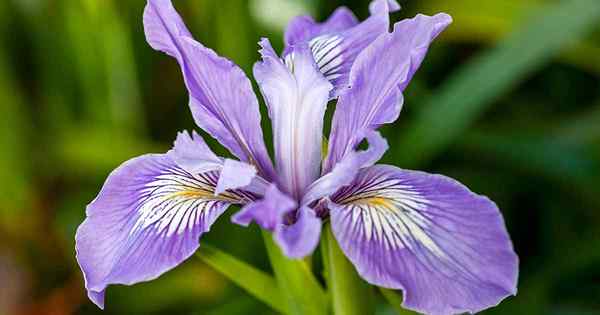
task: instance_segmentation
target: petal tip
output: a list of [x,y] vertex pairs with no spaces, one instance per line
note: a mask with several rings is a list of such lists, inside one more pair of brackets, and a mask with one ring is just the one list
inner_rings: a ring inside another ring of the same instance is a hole
[[102,310],[106,309],[105,308],[105,304],[104,302],[105,296],[105,292],[104,290],[100,291],[96,291],[88,290],[88,297],[96,306]]
[[453,23],[453,18],[448,14],[443,12],[435,15],[434,18],[435,19],[437,23],[439,28],[444,28],[452,23]]

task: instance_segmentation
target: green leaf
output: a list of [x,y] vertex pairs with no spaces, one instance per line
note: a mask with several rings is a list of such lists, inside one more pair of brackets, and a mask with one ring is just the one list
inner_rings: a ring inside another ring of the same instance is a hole
[[96,125],[104,125],[108,128],[117,128],[133,134],[142,129],[140,125],[144,120],[141,111],[139,90],[136,73],[136,69],[129,32],[119,14],[112,0],[102,1],[87,0],[74,3],[64,4],[66,36],[70,39],[68,43],[70,47],[69,52],[75,66],[76,80],[82,92],[81,105],[84,110],[85,118]]
[[[503,38],[512,31],[518,29],[520,22],[533,15],[537,15],[540,7],[544,5],[543,1],[538,0],[530,1],[498,1],[460,0],[450,1],[444,0],[430,0],[417,3],[417,12],[432,14],[442,11],[450,14],[456,22],[444,34],[442,40],[456,42],[474,42],[492,44]],[[600,73],[600,46],[598,46],[597,41],[581,39],[558,56],[560,61],[574,65],[591,72]]]
[[202,244],[201,249],[196,256],[204,262],[222,274],[255,297],[279,312],[284,313],[288,313],[280,290],[275,279],[266,273],[242,261],[207,244]]
[[[220,315],[224,314],[231,315],[238,315],[257,314],[260,306],[256,300],[249,297],[241,296],[243,297],[236,297],[233,299],[228,299],[227,302],[205,313],[197,313],[197,315],[203,314],[204,315]],[[266,313],[259,313],[263,315]],[[270,312],[266,314],[271,314]]]
[[295,260],[289,259],[283,255],[280,249],[274,242],[270,233],[265,231],[262,231],[268,255],[276,276],[283,299],[287,304],[288,314],[293,315],[326,315],[328,307],[326,294],[306,264],[303,260]]
[[561,124],[557,130],[555,130],[554,135],[561,140],[577,143],[586,144],[591,144],[595,142],[600,142],[600,104],[596,104],[585,112],[572,119],[567,120]]
[[333,309],[335,315],[353,315],[374,314],[374,309],[373,296],[371,286],[358,275],[354,267],[341,250],[336,241],[329,225],[324,228],[323,247],[322,246],[327,272],[327,282],[332,301]]
[[595,0],[571,0],[541,8],[533,18],[524,27],[513,33],[494,49],[474,59],[446,81],[437,94],[430,98],[413,122],[408,125],[405,132],[395,145],[402,166],[413,166],[425,162],[441,151],[460,135],[500,96],[508,91],[531,73],[548,62],[565,47],[584,34],[600,19],[600,2]]
[[485,132],[474,130],[466,135],[458,146],[458,150],[462,156],[474,156],[478,159],[491,159],[495,164],[509,166],[523,172],[527,172],[533,175],[543,177],[561,184],[580,199],[592,201],[596,206],[600,202],[595,183],[600,175],[600,163],[591,156],[587,154],[582,145],[574,144],[556,136],[538,135],[526,135],[522,132],[516,133],[505,132],[501,133]]

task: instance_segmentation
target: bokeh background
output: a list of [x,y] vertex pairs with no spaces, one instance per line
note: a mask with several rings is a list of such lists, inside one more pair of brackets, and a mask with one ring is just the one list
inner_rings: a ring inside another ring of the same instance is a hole
[[[391,146],[383,162],[450,175],[468,185],[472,190],[490,196],[500,206],[521,261],[519,293],[485,314],[538,314],[569,315],[600,314],[600,1],[596,0],[415,0],[402,2],[404,9],[393,15],[394,21],[421,12],[432,14],[443,10],[454,16],[454,22],[433,46],[421,69],[406,92],[404,109],[399,120],[383,130]],[[144,1],[90,0],[0,0],[0,314],[102,314],[86,298],[81,274],[74,258],[74,232],[84,217],[85,205],[95,197],[108,173],[126,159],[148,152],[166,152],[179,130],[196,128],[187,107],[187,96],[176,61],[151,49],[144,40],[141,17]],[[347,5],[362,19],[368,15],[366,1],[220,0],[178,0],[174,2],[198,40],[239,64],[248,74],[258,57],[256,44],[261,36],[269,36],[279,50],[282,45],[282,28],[292,16],[307,12],[322,20],[339,5]],[[270,310],[198,259],[194,258],[154,282],[128,287],[110,287],[106,314],[275,314]],[[225,215],[202,241],[228,252],[266,271],[270,269],[258,229],[233,226]],[[381,298],[377,314],[395,314]],[[267,118],[263,115],[264,128],[269,129]],[[213,140],[212,147],[225,154]]]

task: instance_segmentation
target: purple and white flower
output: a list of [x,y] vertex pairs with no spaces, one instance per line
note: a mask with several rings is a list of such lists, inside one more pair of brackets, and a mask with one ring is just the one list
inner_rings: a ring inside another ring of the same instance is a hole
[[[323,221],[328,219],[340,247],[362,277],[371,284],[405,291],[404,307],[431,314],[474,312],[496,305],[504,298],[516,293],[518,261],[497,206],[487,198],[473,193],[460,183],[447,177],[402,169],[388,165],[375,165],[387,149],[387,143],[377,131],[378,127],[397,120],[403,103],[403,92],[421,63],[431,42],[452,20],[447,14],[421,15],[395,23],[390,33],[389,13],[400,8],[394,0],[374,0],[370,6],[371,17],[360,23],[347,8],[339,8],[326,22],[318,23],[306,16],[295,18],[285,32],[286,47],[280,57],[265,38],[260,41],[262,60],[254,65],[254,74],[267,105],[273,129],[275,164],[268,155],[261,131],[259,105],[248,78],[236,65],[195,41],[169,0],[149,0],[144,13],[144,27],[147,40],[152,47],[175,58],[180,65],[189,94],[189,105],[197,125],[227,148],[238,160],[216,156],[198,134],[183,132],[178,135],[172,150],[164,154],[148,154],[127,161],[110,174],[98,196],[87,206],[87,217],[76,233],[77,259],[82,270],[89,298],[102,309],[106,287],[112,284],[131,284],[154,279],[189,258],[199,248],[199,239],[231,204],[243,206],[231,219],[237,224],[248,225],[253,221],[270,231],[285,255],[293,259],[310,255],[318,244]],[[326,107],[330,100],[337,100],[326,157],[322,159],[323,123]],[[358,150],[359,143],[367,140],[367,150]]]

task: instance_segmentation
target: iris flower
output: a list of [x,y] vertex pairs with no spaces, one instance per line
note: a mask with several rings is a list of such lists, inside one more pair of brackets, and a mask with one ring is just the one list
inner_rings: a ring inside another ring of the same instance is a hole
[[[451,21],[451,17],[443,13],[432,16],[420,15],[396,23],[390,32],[389,13],[400,8],[394,0],[375,0],[370,5],[370,17],[360,23],[347,8],[339,8],[322,24],[306,16],[294,18],[285,31],[285,49],[279,56],[266,38],[259,42],[262,61],[256,62],[253,72],[266,103],[273,131],[274,164],[269,156],[263,138],[259,105],[249,80],[241,69],[194,39],[169,0],[148,0],[143,19],[146,38],[150,46],[175,58],[180,66],[189,95],[189,107],[198,126],[228,149],[237,160],[216,156],[197,133],[179,132],[171,150],[164,154],[148,154],[128,160],[110,174],[99,194],[87,207],[87,217],[76,233],[77,259],[84,275],[89,298],[100,307],[104,306],[105,289],[112,284],[131,284],[154,279],[187,259],[199,248],[199,239],[231,204],[242,208],[231,217],[234,223],[247,225],[253,222],[270,231],[284,254],[292,259],[311,255],[318,243],[323,222],[328,221],[339,246],[364,280],[374,285],[405,291],[404,306],[424,313],[441,314],[478,311],[498,304],[503,298],[516,293],[518,261],[497,206],[486,197],[477,195],[452,178],[377,163],[389,146],[376,129],[397,120],[403,103],[403,92],[423,60],[430,44]],[[329,101],[337,101],[326,151],[323,147],[324,114]]]

